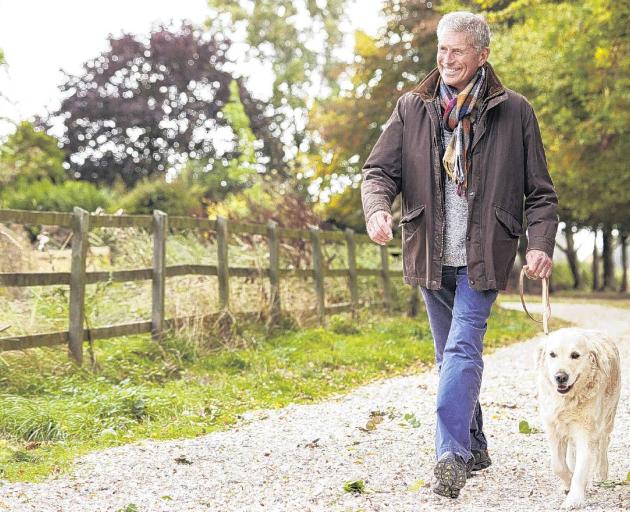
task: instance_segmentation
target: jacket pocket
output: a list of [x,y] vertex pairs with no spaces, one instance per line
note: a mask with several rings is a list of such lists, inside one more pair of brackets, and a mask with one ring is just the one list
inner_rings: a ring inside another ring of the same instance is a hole
[[507,231],[511,237],[516,238],[520,237],[523,233],[523,229],[522,225],[515,216],[506,210],[500,207],[495,205],[495,214],[499,222]]
[[417,217],[421,214],[422,214],[425,208],[425,205],[421,205],[412,209],[403,216],[402,216],[400,221],[399,226],[400,227],[407,223],[408,223]]
[[426,226],[425,219],[425,204],[412,209],[401,218],[400,225],[402,228],[402,239],[403,269],[404,275],[409,277],[418,278],[424,275],[425,263]]

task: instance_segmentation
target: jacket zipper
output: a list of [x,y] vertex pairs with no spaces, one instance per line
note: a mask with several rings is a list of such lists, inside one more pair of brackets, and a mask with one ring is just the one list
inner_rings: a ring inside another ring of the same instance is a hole
[[[433,141],[434,155],[437,165],[440,170],[437,182],[438,186],[438,194],[437,194],[440,207],[441,217],[441,234],[439,248],[439,257],[441,262],[443,258],[445,227],[445,209],[442,185],[442,171],[440,159],[440,151],[437,144],[437,134],[434,132]],[[440,113],[436,103],[432,103],[436,115],[439,122]],[[437,129],[441,129],[441,124],[435,128]]]

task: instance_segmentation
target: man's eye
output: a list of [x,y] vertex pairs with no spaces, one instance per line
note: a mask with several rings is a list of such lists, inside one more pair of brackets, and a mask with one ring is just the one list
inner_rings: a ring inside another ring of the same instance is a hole
[[572,352],[570,356],[573,359],[578,359],[580,356],[580,354],[576,352]]
[[550,352],[549,355],[550,357],[554,358],[556,357],[556,353],[554,352]]

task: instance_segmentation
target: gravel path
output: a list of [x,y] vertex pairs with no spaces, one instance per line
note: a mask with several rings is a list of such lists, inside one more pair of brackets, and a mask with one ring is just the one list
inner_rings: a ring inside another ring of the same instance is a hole
[[[518,423],[524,418],[533,427],[541,428],[537,414],[533,365],[534,339],[498,350],[486,358],[481,397],[493,466],[468,481],[457,502],[436,496],[428,489],[434,461],[434,407],[437,378],[435,371],[376,382],[318,404],[289,406],[283,409],[248,413],[237,427],[190,440],[139,443],[96,452],[79,459],[72,475],[49,479],[40,484],[4,484],[0,489],[0,510],[50,512],[118,511],[133,503],[139,511],[361,511],[480,510],[497,509],[514,511],[558,509],[563,497],[550,470],[544,433],[519,434]],[[553,304],[553,315],[595,328],[600,328],[621,336],[622,394],[610,450],[610,480],[625,480],[630,467],[630,316],[627,310],[584,304]],[[630,485],[618,485],[611,488],[597,488],[588,494],[589,510],[630,510]],[[357,495],[343,491],[343,482],[364,479],[366,492]],[[372,430],[364,429],[372,411],[386,411],[385,418]]]

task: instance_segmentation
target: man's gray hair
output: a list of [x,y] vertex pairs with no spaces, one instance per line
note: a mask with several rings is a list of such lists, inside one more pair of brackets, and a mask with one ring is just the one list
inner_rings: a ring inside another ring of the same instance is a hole
[[491,35],[489,26],[484,17],[470,12],[462,11],[456,11],[444,15],[440,20],[437,26],[437,35],[439,40],[443,33],[448,31],[461,33],[465,33],[470,43],[478,53],[484,48],[490,46],[490,39]]

